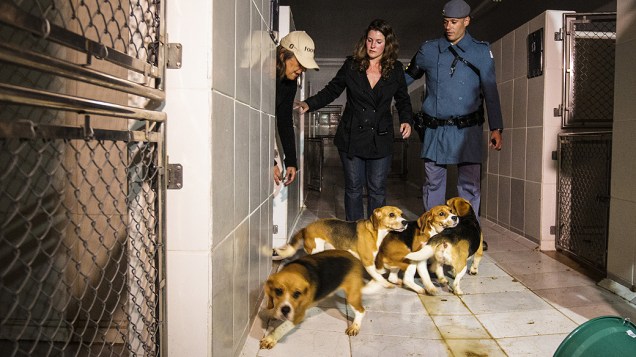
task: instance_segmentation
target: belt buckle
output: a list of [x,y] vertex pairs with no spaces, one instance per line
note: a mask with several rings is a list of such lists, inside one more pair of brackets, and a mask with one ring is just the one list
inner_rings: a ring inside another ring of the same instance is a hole
[[451,118],[452,119],[448,119],[446,122],[446,125],[450,126],[454,126],[455,124],[455,120]]

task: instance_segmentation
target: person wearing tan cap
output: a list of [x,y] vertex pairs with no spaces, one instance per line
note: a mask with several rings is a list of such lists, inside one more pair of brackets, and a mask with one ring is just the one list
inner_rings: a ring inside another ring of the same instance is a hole
[[292,113],[297,89],[297,78],[308,69],[320,69],[314,59],[315,46],[313,41],[305,31],[293,31],[281,39],[280,44],[277,48],[276,68],[277,72],[276,85],[276,105],[275,109],[277,129],[283,148],[285,172],[283,177],[278,166],[274,165],[274,180],[277,186],[282,182],[286,186],[292,183],[296,177],[297,167],[296,147]]
[[398,135],[405,139],[411,135],[412,111],[402,63],[397,60],[399,46],[397,38],[389,24],[380,18],[371,22],[356,45],[353,56],[348,57],[334,78],[320,92],[300,103],[301,113],[317,110],[327,105],[340,96],[345,89],[347,94],[346,105],[334,138],[334,143],[338,149],[343,166],[345,181],[345,208],[346,220],[353,221],[365,218],[363,199],[363,187],[367,187],[368,198],[366,215],[370,218],[374,209],[386,205],[386,183],[391,166],[394,141],[393,117],[391,109],[393,99],[399,115],[400,126]]

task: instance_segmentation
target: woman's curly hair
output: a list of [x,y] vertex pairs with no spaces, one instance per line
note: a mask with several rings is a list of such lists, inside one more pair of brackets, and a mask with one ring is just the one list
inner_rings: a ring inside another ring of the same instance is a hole
[[366,50],[366,43],[369,32],[373,30],[378,31],[385,36],[385,47],[380,62],[383,78],[388,78],[390,72],[393,68],[398,57],[399,47],[398,39],[390,25],[385,20],[379,19],[375,19],[370,24],[354,48],[353,58],[355,67],[360,71],[365,71],[368,69],[370,62]]

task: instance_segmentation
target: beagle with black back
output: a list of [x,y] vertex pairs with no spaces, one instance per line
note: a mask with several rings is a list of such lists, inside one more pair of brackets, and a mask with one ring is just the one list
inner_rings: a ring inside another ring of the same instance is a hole
[[285,265],[280,271],[271,275],[265,284],[264,289],[268,309],[272,310],[273,316],[283,322],[260,341],[260,349],[272,349],[278,341],[297,325],[302,322],[308,309],[339,289],[344,291],[347,302],[352,308],[355,314],[354,320],[345,332],[350,336],[358,335],[365,310],[362,304],[362,289],[365,284],[363,279],[364,269],[360,261],[348,252],[341,250],[329,250],[312,255],[306,255]]
[[417,271],[421,277],[427,291],[436,290],[430,279],[426,263],[428,259],[432,259],[430,270],[435,272],[440,283],[448,285],[448,281],[444,275],[443,265],[451,266],[455,277],[451,287],[454,293],[458,295],[463,294],[460,285],[460,281],[467,271],[468,258],[473,257],[470,274],[477,274],[479,265],[483,255],[483,237],[479,222],[473,209],[468,201],[459,197],[448,199],[447,204],[455,211],[460,218],[456,227],[446,229],[431,238],[422,250],[417,253],[421,261],[417,266]]
[[416,270],[417,261],[411,259],[413,252],[422,248],[432,236],[442,231],[446,228],[456,226],[458,222],[458,218],[448,205],[440,205],[434,207],[420,216],[417,221],[409,222],[407,229],[401,232],[390,232],[383,241],[376,259],[376,268],[379,270],[384,268],[389,269],[390,272],[388,280],[395,284],[399,284],[398,274],[400,270],[404,272],[403,280],[403,284],[420,294],[424,294],[424,289],[415,283],[414,278]]
[[352,222],[331,218],[318,220],[308,225],[293,236],[288,244],[283,247],[274,249],[274,259],[283,259],[293,256],[302,244],[307,254],[314,254],[330,248],[340,249],[348,251],[361,260],[365,269],[373,279],[385,287],[393,287],[375,268],[375,258],[382,241],[390,231],[403,231],[407,226],[407,221],[402,216],[402,212],[399,208],[392,206],[384,206],[375,209],[370,219],[364,219]]

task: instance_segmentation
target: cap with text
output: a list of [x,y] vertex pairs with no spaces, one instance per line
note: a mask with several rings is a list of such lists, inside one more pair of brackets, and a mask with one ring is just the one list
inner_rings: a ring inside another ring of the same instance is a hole
[[304,31],[293,31],[281,39],[280,45],[293,53],[300,64],[307,69],[320,69],[314,59],[314,54],[315,48],[314,43],[310,36]]
[[461,0],[452,0],[447,2],[444,7],[442,13],[443,16],[449,18],[463,18],[469,16],[471,9],[469,5],[465,1]]

